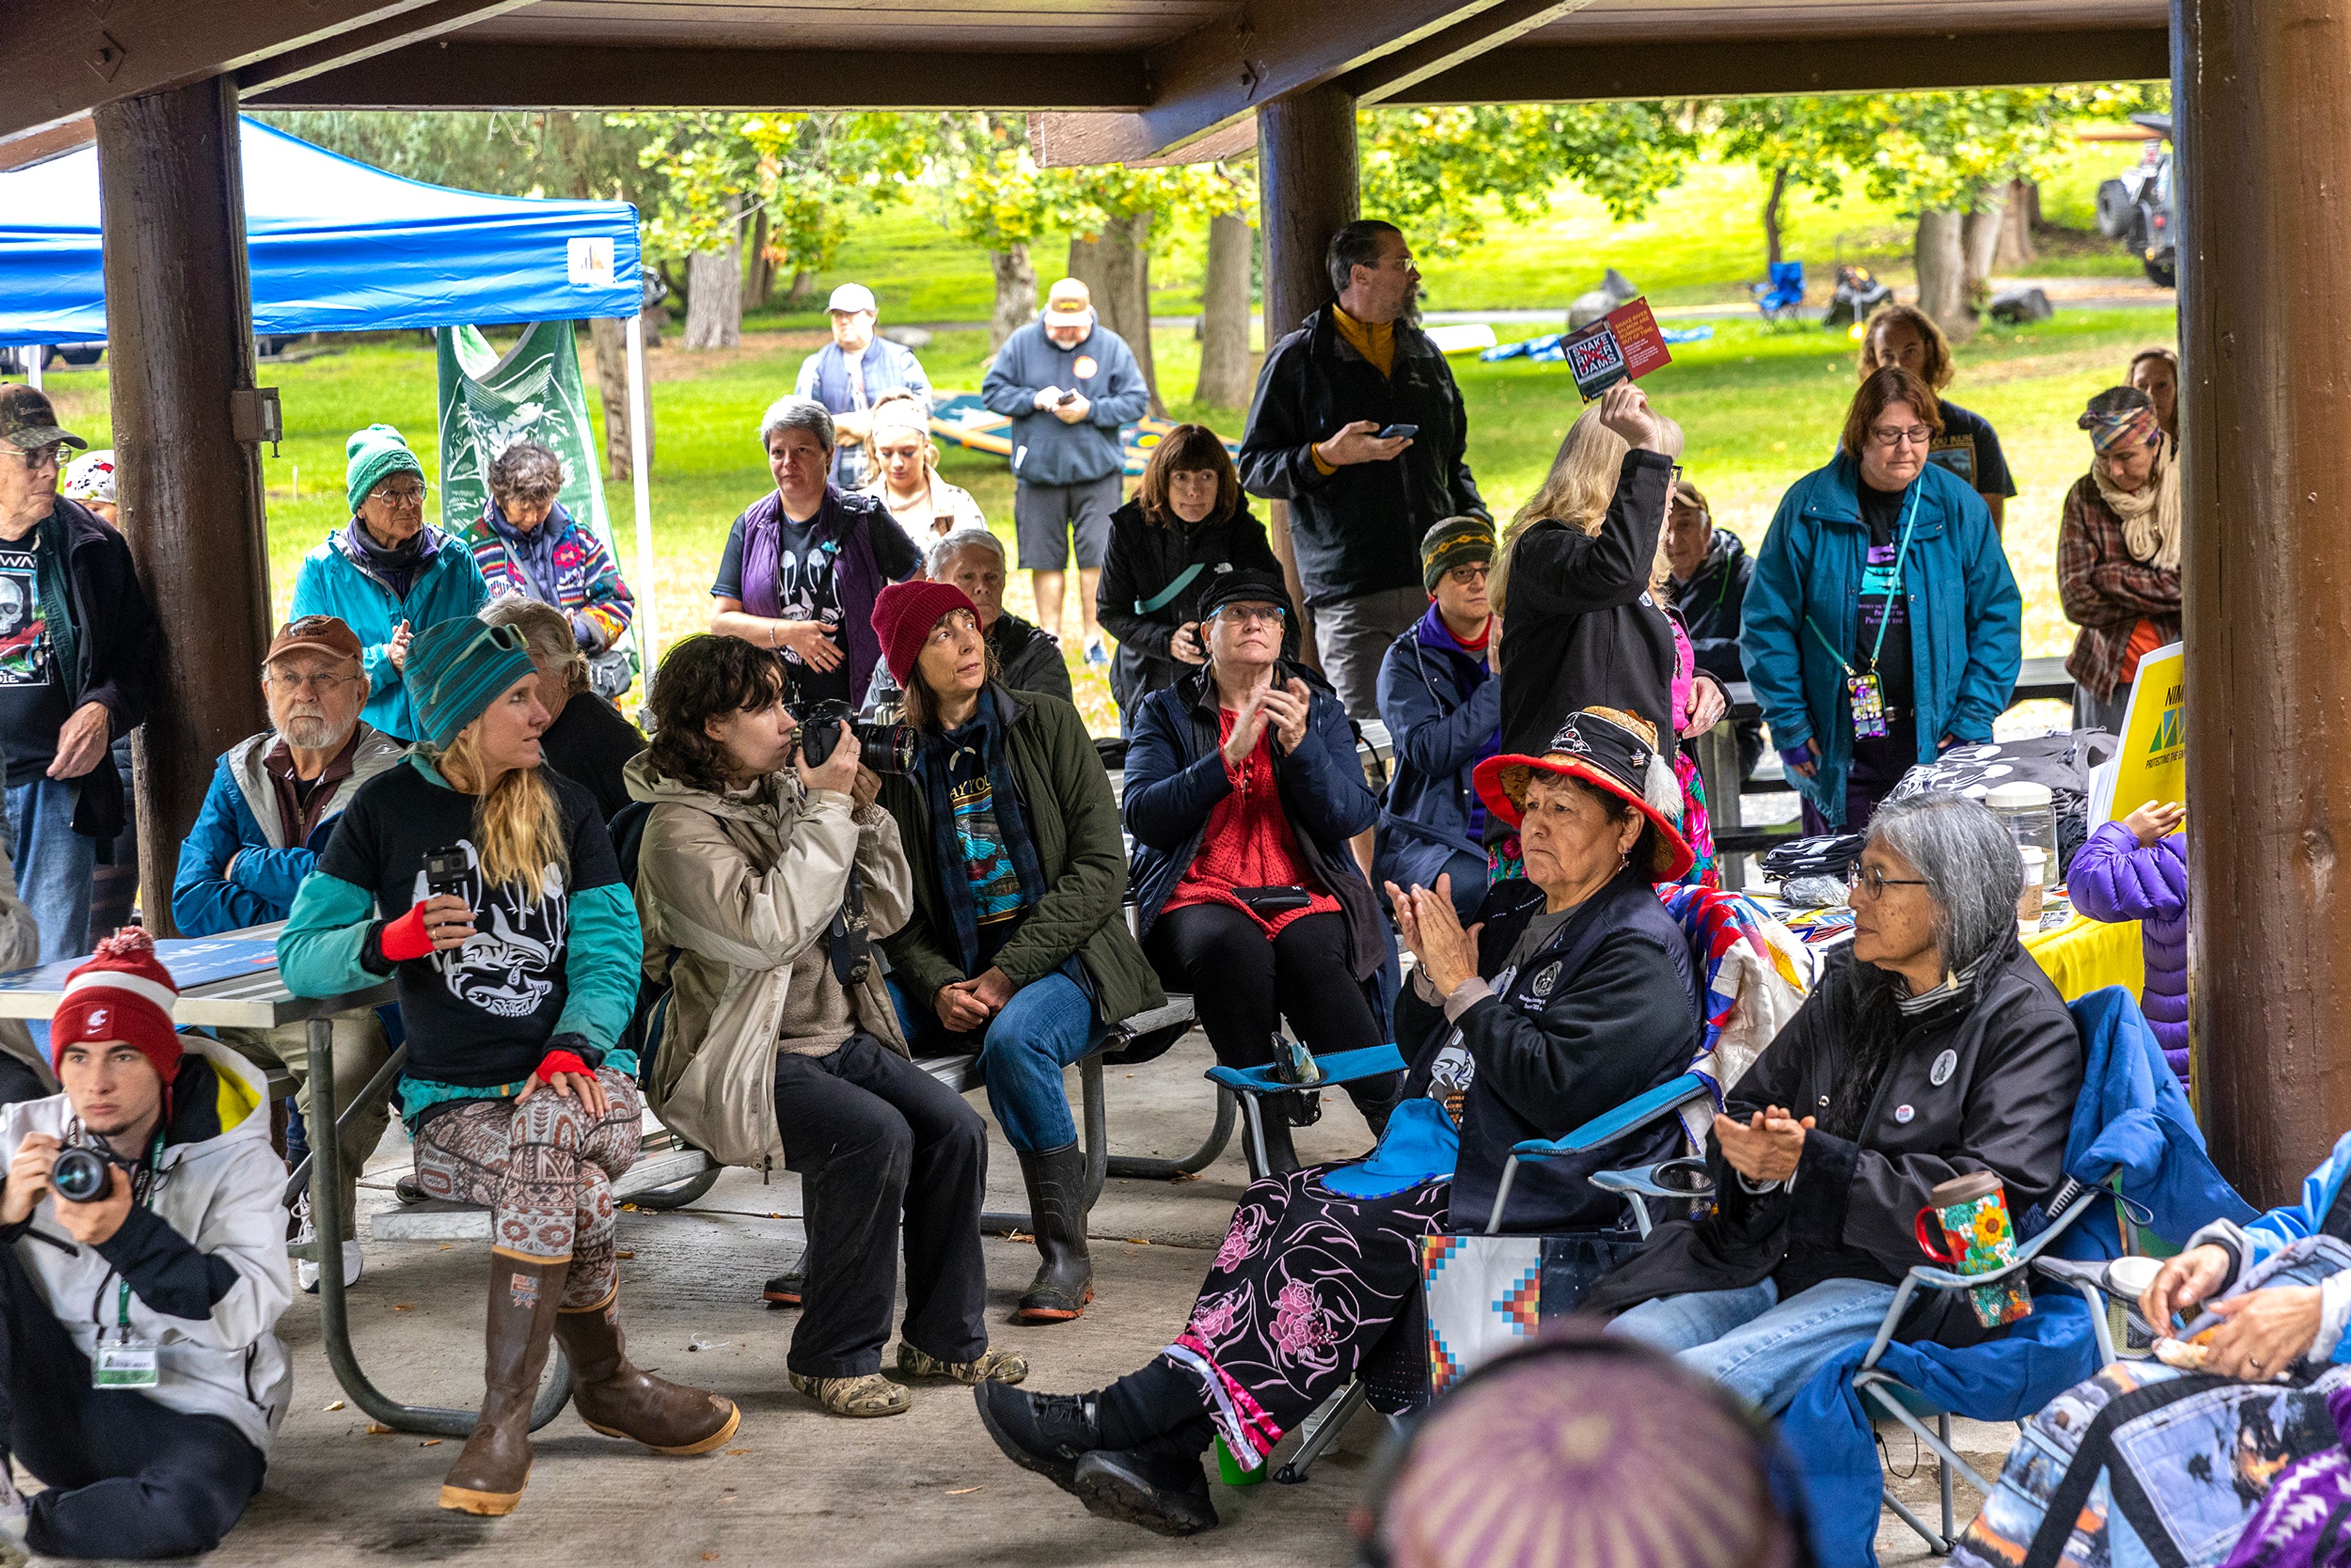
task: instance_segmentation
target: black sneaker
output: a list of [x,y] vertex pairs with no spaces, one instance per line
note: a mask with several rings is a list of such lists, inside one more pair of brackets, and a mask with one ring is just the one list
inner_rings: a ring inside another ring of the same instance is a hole
[[1048,1478],[1063,1490],[1076,1493],[1074,1471],[1081,1457],[1101,1447],[1101,1438],[1092,1396],[1032,1394],[1002,1383],[986,1381],[974,1389],[981,1424],[1007,1457],[1020,1467]]
[[1086,1453],[1074,1467],[1074,1490],[1091,1514],[1138,1526],[1163,1535],[1187,1536],[1212,1529],[1220,1523],[1199,1457],[1162,1454],[1149,1449],[1102,1450]]

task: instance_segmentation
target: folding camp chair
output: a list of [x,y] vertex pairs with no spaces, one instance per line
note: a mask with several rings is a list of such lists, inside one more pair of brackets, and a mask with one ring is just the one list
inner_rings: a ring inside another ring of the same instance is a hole
[[1769,264],[1767,280],[1749,284],[1750,291],[1763,319],[1773,324],[1792,324],[1800,320],[1804,298],[1804,270],[1802,262],[1786,261]]

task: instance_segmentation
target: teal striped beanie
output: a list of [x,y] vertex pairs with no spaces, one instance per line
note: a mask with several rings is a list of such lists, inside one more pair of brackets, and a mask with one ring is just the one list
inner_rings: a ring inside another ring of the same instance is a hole
[[498,695],[536,670],[519,631],[510,626],[491,626],[469,617],[439,622],[416,634],[411,644],[403,674],[416,718],[417,740],[435,753],[446,749],[459,732],[478,716]]
[[390,424],[375,423],[351,434],[347,441],[347,498],[350,511],[355,517],[364,497],[389,474],[413,471],[423,480],[425,476],[421,464],[398,430]]

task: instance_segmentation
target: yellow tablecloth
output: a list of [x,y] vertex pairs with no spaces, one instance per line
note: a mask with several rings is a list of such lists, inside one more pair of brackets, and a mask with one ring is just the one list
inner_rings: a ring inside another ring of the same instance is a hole
[[2041,965],[2068,1003],[2105,986],[2120,986],[2137,998],[2146,984],[2141,927],[2137,922],[2101,923],[2077,913],[2062,926],[2025,938],[2022,945]]

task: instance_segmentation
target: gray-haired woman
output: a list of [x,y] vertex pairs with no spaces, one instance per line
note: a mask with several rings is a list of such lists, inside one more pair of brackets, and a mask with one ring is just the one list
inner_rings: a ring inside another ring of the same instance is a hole
[[[1848,902],[1857,915],[1854,939],[1794,1018],[1728,1095],[1708,1151],[1719,1206],[1709,1218],[1660,1226],[1645,1249],[1587,1297],[1586,1311],[1620,1313],[1611,1330],[1667,1348],[1770,1414],[1783,1409],[1839,1344],[1875,1333],[1907,1269],[1921,1261],[1913,1223],[1935,1185],[1970,1172],[1997,1175],[2014,1216],[2050,1197],[2062,1182],[2064,1145],[2084,1073],[2082,1043],[2057,990],[2019,943],[2013,912],[2022,876],[2013,841],[1986,807],[1953,794],[1931,794],[1882,807],[1872,819]],[[1962,1346],[1986,1335],[1965,1301],[1940,1295],[1921,1300],[1897,1335]]]
[[559,497],[567,477],[559,458],[544,445],[525,439],[509,445],[492,461],[488,476],[490,497],[482,514],[466,531],[465,541],[483,576],[492,601],[511,596],[552,606],[564,616],[576,648],[598,662],[598,689],[616,696],[628,688],[632,675],[626,653],[612,651],[633,621],[634,599],[604,542],[570,515]]
[[589,659],[572,643],[565,617],[553,607],[535,601],[509,597],[495,600],[478,613],[487,624],[511,626],[520,632],[538,674],[538,699],[554,718],[539,738],[544,765],[590,791],[606,823],[631,800],[623,772],[629,761],[646,747],[643,736],[609,703],[591,689]]
[[830,479],[835,433],[831,416],[820,402],[789,395],[773,402],[762,417],[760,434],[777,489],[747,507],[731,527],[711,591],[715,604],[709,630],[781,653],[790,674],[789,701],[855,703],[863,694],[881,651],[870,618],[881,587],[913,577],[922,562],[918,550],[879,498],[866,494],[843,494]]

